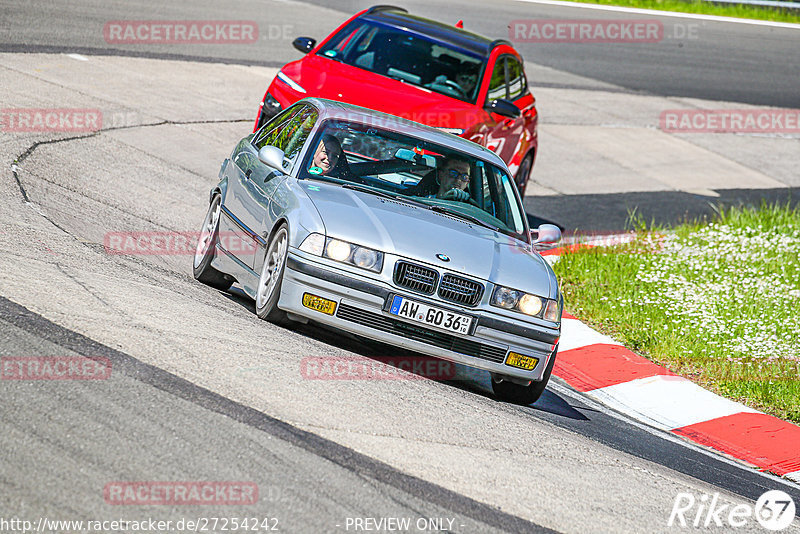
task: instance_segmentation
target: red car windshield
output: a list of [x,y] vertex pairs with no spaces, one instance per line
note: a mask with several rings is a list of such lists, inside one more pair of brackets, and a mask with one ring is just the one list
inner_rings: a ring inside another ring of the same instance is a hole
[[483,59],[432,40],[377,23],[361,21],[355,21],[340,32],[320,49],[319,55],[433,91],[453,98],[472,103],[476,102],[479,77],[484,63]]

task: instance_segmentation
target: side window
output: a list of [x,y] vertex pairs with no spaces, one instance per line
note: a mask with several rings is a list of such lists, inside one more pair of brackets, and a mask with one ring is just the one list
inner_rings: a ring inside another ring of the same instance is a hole
[[522,66],[516,58],[508,57],[506,59],[508,79],[508,90],[509,94],[508,98],[513,101],[519,98],[527,93],[527,83]]
[[292,164],[295,162],[318,118],[318,113],[313,106],[303,106],[305,107],[288,122],[281,135],[286,141],[284,151],[286,160]]
[[[364,33],[369,29],[368,25],[358,22],[354,22],[336,35],[321,48],[319,53],[324,56],[337,59],[343,59],[350,55],[355,47],[359,48],[359,53],[362,53],[369,44],[371,37],[369,34],[365,39]],[[375,31],[371,31],[370,34],[374,35]]]
[[275,145],[274,141],[280,134],[283,129],[290,120],[301,108],[293,106],[280,114],[264,125],[260,131],[256,133],[253,139],[253,144],[258,151],[266,145]]
[[479,165],[479,170],[481,182],[482,192],[480,200],[480,208],[494,216],[495,214],[494,204],[490,187],[489,178],[485,169],[484,165]]
[[[514,184],[504,172],[500,177],[501,182],[501,186],[504,192],[505,205],[501,207],[504,213],[503,219],[507,226],[513,228],[518,233],[523,232],[524,226],[519,210],[512,209],[509,203],[514,202],[515,197]],[[508,214],[510,214],[513,220],[509,220]]]
[[289,109],[283,114],[275,118],[256,138],[253,144],[257,150],[268,145],[274,146],[284,151],[284,167],[287,171],[295,161],[318,118],[318,113],[314,107],[309,105],[302,105]]
[[507,88],[505,70],[505,58],[501,57],[498,58],[491,75],[490,83],[487,94],[487,103],[493,100],[507,97]]

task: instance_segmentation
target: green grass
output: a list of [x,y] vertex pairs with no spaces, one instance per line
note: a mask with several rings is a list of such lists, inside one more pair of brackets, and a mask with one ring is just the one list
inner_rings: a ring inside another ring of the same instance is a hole
[[800,210],[783,205],[764,205],[759,209],[723,209],[715,222],[685,224],[668,231],[638,231],[635,242],[617,247],[585,249],[563,255],[554,267],[564,292],[567,310],[647,358],[722,395],[784,419],[800,423]]
[[701,14],[782,22],[800,23],[800,11],[796,10],[763,8],[764,7],[737,5],[717,5],[701,1],[667,0],[571,0],[579,2],[659,10]]

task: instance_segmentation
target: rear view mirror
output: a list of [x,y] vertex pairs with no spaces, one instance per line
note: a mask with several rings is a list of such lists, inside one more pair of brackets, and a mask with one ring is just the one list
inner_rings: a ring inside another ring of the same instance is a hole
[[485,109],[490,112],[499,114],[507,118],[515,119],[520,116],[521,113],[518,107],[510,101],[506,99],[497,99],[489,102],[485,105]]
[[312,50],[316,45],[316,40],[312,38],[306,37],[299,37],[294,40],[292,44],[294,48],[303,53],[306,54]]
[[410,162],[432,168],[436,168],[436,161],[434,156],[430,155],[421,155],[410,149],[401,148],[396,151],[394,158]]
[[267,145],[261,148],[258,154],[258,159],[267,166],[282,172],[283,168],[284,152],[276,147]]

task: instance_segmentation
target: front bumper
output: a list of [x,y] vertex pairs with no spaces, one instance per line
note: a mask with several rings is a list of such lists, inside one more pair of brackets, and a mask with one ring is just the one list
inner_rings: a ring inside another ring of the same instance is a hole
[[[278,306],[285,311],[368,338],[472,367],[525,380],[540,381],[561,335],[559,328],[548,328],[524,322],[494,317],[482,310],[463,308],[428,299],[388,284],[329,266],[290,249],[284,274]],[[388,303],[393,295],[399,295],[473,317],[473,324],[468,335],[451,334],[397,317],[388,313]],[[305,292],[336,302],[335,311],[331,316],[305,307],[302,302]],[[539,362],[533,370],[525,370],[504,364],[510,351],[537,358]]]

